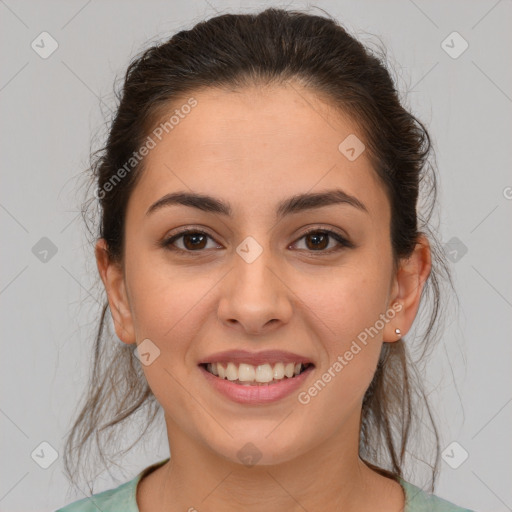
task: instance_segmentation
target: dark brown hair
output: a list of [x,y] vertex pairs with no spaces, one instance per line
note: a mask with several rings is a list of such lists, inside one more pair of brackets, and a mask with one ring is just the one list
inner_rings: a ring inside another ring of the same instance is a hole
[[[250,86],[277,85],[293,81],[305,87],[357,122],[374,169],[388,195],[391,207],[391,240],[396,269],[400,259],[411,255],[421,233],[431,242],[432,269],[422,293],[419,323],[425,324],[417,333],[419,357],[413,360],[411,348],[402,339],[394,343],[384,343],[377,369],[364,397],[361,420],[360,457],[378,472],[393,478],[402,477],[406,454],[413,455],[410,448],[410,434],[433,434],[432,444],[425,451],[434,461],[423,460],[432,471],[431,488],[433,493],[439,460],[439,437],[417,369],[439,334],[442,284],[452,282],[443,252],[432,228],[432,216],[436,202],[436,171],[430,160],[431,142],[425,126],[403,107],[387,66],[385,55],[366,47],[347,32],[336,20],[302,12],[270,8],[258,14],[223,14],[199,23],[189,30],[180,31],[167,41],[150,47],[129,64],[120,93],[116,93],[118,104],[111,122],[106,145],[93,154],[89,178],[96,191],[82,206],[86,224],[92,206],[96,206],[100,215],[99,235],[106,240],[111,260],[122,264],[125,214],[128,200],[145,167],[143,158],[111,187],[106,186],[145,141],[148,135],[178,101],[204,88],[217,87],[232,90]],[[143,412],[144,429],[136,441],[121,453],[126,453],[145,433],[161,409],[146,381],[141,366],[133,354],[134,346],[116,342],[109,325],[108,302],[105,297],[93,352],[93,362],[88,390],[66,441],[64,459],[67,475],[74,483],[76,471],[91,461],[90,452],[84,452],[87,442],[96,440],[100,457],[106,467],[105,452],[119,441],[117,432],[123,421]],[[418,202],[421,187],[424,203],[420,209]]]

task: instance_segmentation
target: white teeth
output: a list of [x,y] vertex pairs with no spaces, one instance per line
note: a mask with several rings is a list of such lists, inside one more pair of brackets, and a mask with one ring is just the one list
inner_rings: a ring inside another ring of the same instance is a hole
[[252,365],[244,364],[243,363],[239,365],[238,372],[238,380],[245,382],[250,382],[255,380],[255,377],[256,373],[254,368]]
[[273,377],[276,381],[277,380],[283,379],[285,374],[284,365],[283,363],[277,363],[274,365],[273,372]]
[[294,369],[295,367],[294,363],[287,363],[285,367],[285,375],[289,378],[293,377],[294,373]]
[[237,380],[238,378],[238,370],[234,363],[230,362],[227,364],[226,373],[226,378],[231,381]]
[[208,371],[213,374],[217,376],[218,376],[217,366],[210,363],[208,363],[207,368]]
[[256,369],[256,376],[255,378],[256,382],[260,382],[264,383],[269,382],[273,380],[273,372],[272,367],[268,364],[262,364],[264,365],[259,365]]
[[232,381],[239,381],[245,383],[257,382],[260,383],[267,383],[284,379],[285,377],[290,378],[299,375],[303,367],[303,363],[289,363],[285,364],[281,362],[271,365],[267,363],[256,366],[250,364],[242,363],[238,365],[232,362],[226,363],[207,363],[206,370],[222,379],[226,379]]

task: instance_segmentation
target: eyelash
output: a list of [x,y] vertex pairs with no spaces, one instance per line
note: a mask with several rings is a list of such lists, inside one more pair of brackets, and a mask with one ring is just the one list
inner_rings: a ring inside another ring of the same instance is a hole
[[[340,246],[326,250],[320,250],[316,251],[312,250],[307,251],[313,254],[318,253],[321,255],[329,255],[345,248],[354,248],[355,245],[336,232],[328,229],[322,229],[317,227],[308,230],[299,238],[296,240],[298,241],[313,233],[320,233],[325,234],[337,241]],[[200,229],[185,229],[162,241],[160,245],[164,248],[171,251],[180,252],[184,255],[189,256],[193,256],[193,253],[200,253],[205,251],[207,249],[203,249],[195,251],[181,249],[173,246],[172,243],[188,234],[195,234],[204,235],[213,240],[210,234]]]

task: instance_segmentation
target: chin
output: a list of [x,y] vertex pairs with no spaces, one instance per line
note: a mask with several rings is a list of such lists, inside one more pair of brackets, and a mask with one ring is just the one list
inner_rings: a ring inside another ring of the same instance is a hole
[[278,433],[277,430],[269,435],[266,430],[260,430],[251,436],[245,431],[245,435],[235,436],[220,445],[216,444],[209,444],[210,448],[219,455],[233,463],[243,465],[248,467],[261,466],[271,466],[290,462],[307,451],[303,436],[295,437],[290,436],[289,432],[283,431]]

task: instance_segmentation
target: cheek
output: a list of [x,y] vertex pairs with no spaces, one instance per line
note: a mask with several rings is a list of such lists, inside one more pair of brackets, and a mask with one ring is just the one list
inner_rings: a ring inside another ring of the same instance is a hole
[[187,272],[178,268],[174,268],[156,253],[146,253],[132,251],[126,265],[127,277],[129,285],[131,311],[138,341],[147,338],[154,340],[156,344],[166,343],[173,339],[179,339],[175,332],[186,319],[187,313],[206,291],[207,283],[192,276],[187,277]]
[[375,327],[383,310],[382,305],[385,298],[384,287],[378,286],[376,281],[367,278],[353,279],[341,278],[330,280],[328,288],[331,292],[324,295],[317,289],[318,294],[310,294],[307,303],[312,312],[308,317],[313,324],[310,328],[323,349],[323,355],[316,380],[311,382],[311,386],[304,390],[303,400],[310,400],[317,417],[325,417],[325,411],[329,411],[330,424],[333,428],[345,417],[360,406],[366,391],[374,376],[382,345],[382,330]]
[[388,294],[388,270],[375,261],[374,265],[348,266],[331,273],[328,279],[302,279],[297,281],[294,288],[304,304],[303,310],[311,335],[323,348],[325,357],[320,364],[323,375],[319,377],[331,390],[323,394],[324,399],[333,407],[338,407],[341,402],[348,408],[360,401],[373,377],[381,350],[383,321],[380,316],[385,311]]
[[195,403],[184,389],[183,384],[195,370],[195,365],[189,364],[192,359],[193,341],[201,336],[200,331],[203,327],[207,295],[215,283],[211,276],[202,278],[190,276],[183,272],[179,272],[173,269],[141,264],[133,267],[130,283],[132,313],[137,342],[150,339],[149,350],[156,355],[149,364],[143,364],[142,368],[149,386],[158,401],[166,411],[172,411],[172,418],[199,414],[194,408]]
[[132,315],[137,342],[148,339],[155,344],[159,351],[157,365],[145,366],[144,370],[151,387],[153,381],[162,378],[169,380],[169,376],[162,373],[164,368],[181,379],[196,369],[195,341],[204,337],[204,329],[207,317],[215,318],[215,306],[211,300],[220,276],[210,271],[200,271],[196,268],[172,268],[169,264],[155,263],[151,265],[134,260],[131,267],[132,271],[129,277]]
[[319,339],[329,340],[329,345],[334,348],[339,348],[352,339],[356,338],[358,334],[376,323],[380,314],[384,313],[388,294],[388,276],[380,269],[368,267],[362,269],[348,266],[330,272],[327,278],[309,277],[302,276],[295,284],[293,288],[303,303],[304,312],[310,311],[308,316],[315,325],[315,331],[319,331]]

